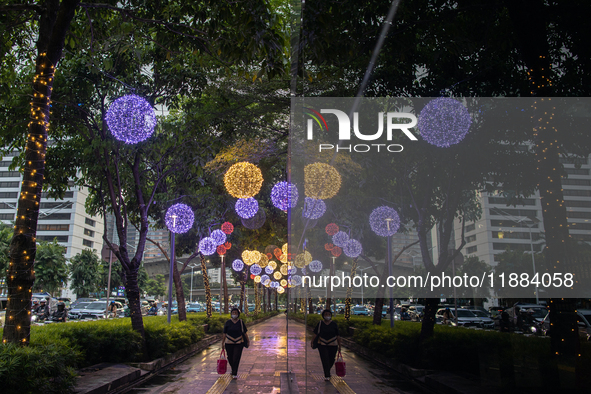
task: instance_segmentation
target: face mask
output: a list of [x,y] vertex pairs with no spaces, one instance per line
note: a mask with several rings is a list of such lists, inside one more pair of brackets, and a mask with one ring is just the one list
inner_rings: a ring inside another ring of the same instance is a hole
[[233,314],[231,315],[232,319],[237,319],[238,317],[238,315]]
[[331,316],[326,316],[323,318],[327,321],[330,321],[331,320]]

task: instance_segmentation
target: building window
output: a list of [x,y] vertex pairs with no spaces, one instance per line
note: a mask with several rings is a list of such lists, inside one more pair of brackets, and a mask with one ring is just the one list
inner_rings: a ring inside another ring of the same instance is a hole
[[477,246],[473,246],[466,248],[466,254],[472,254],[477,252]]
[[4,198],[17,199],[18,193],[19,192],[0,192],[0,198]]
[[523,232],[503,231],[494,231],[492,232],[492,236],[493,238],[504,239],[528,239],[529,241],[530,237],[529,232]]
[[41,224],[37,226],[37,231],[69,231],[69,225],[65,224]]
[[510,215],[518,217],[521,217],[526,216],[531,218],[532,217],[536,217],[538,213],[538,211],[537,210],[527,209],[506,209],[498,210],[495,208],[491,209],[490,210],[490,215],[497,216]]
[[46,209],[61,208],[63,209],[72,208],[72,202],[60,201],[58,202],[41,202],[39,207],[41,208],[39,209]]
[[591,208],[591,201],[587,201],[569,200],[565,200],[563,204],[567,207],[578,207]]
[[18,181],[13,181],[15,182],[0,182],[0,188],[18,188],[20,185]]
[[12,161],[0,161],[0,167],[9,167],[12,163]]
[[68,241],[68,236],[62,236],[44,235],[40,235],[36,236],[36,241],[40,241],[52,242],[55,240],[54,239],[58,241],[56,242],[67,243]]
[[536,204],[536,200],[531,198],[520,199],[516,198],[508,199],[504,197],[488,197],[488,201],[490,204],[517,205],[524,205],[535,206]]
[[560,163],[566,164],[579,165],[583,165],[588,164],[588,160],[587,157],[560,157],[559,159]]
[[591,180],[585,179],[562,179],[562,184],[565,185],[584,186],[591,186]]
[[[63,198],[73,198],[73,191],[66,191],[64,194]],[[51,198],[47,192],[42,192],[41,197],[42,198],[44,199]],[[54,200],[57,200],[55,197]]]
[[569,219],[572,218],[576,218],[591,219],[591,212],[581,212],[569,211],[568,213],[567,211],[567,216]]
[[71,213],[54,213],[47,216],[40,216],[38,220],[70,220],[71,216]]
[[15,213],[0,213],[0,220],[8,220],[10,221],[14,220]]
[[[530,252],[532,245],[529,243],[525,244],[511,243],[493,243],[493,250],[506,250],[517,251]],[[534,251],[539,252],[543,246],[540,244],[533,244]]]
[[85,224],[93,227],[95,226],[95,220],[89,219],[90,218],[85,218]]
[[537,228],[539,227],[538,223],[534,223],[532,226],[531,221],[520,222],[520,223],[510,220],[491,220],[491,226],[496,227],[513,227],[524,228],[528,228],[528,224],[533,228]]
[[467,232],[474,231],[475,229],[475,223],[471,223],[473,224],[470,224],[465,227],[465,231]]
[[466,238],[466,242],[468,243],[475,242],[476,240],[476,235],[472,235],[467,237]]
[[568,225],[570,229],[575,230],[591,230],[591,223],[569,223]]
[[570,175],[589,175],[589,169],[584,169],[568,168],[564,168],[565,172]]
[[21,175],[19,171],[0,171],[0,177],[20,177],[20,175]]
[[88,240],[84,239],[83,240],[83,245],[91,248],[93,247],[93,241]]
[[91,237],[94,237],[95,232],[91,230],[85,228],[84,231],[84,235]]
[[591,195],[591,191],[589,190],[564,190],[563,193],[564,196],[581,196],[590,197]]

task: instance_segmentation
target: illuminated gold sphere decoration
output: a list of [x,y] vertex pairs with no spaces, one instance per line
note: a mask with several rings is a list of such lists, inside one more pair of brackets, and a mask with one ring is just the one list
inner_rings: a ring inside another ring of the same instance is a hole
[[309,264],[312,260],[312,256],[311,255],[308,251],[304,251],[304,253],[298,254],[295,259],[294,263],[296,267],[301,269],[302,268]]
[[265,268],[269,263],[269,259],[267,255],[263,254],[261,254],[261,257],[259,262],[257,263],[262,267],[260,268]]
[[258,274],[257,276],[255,276],[254,281],[255,283],[259,283],[261,282],[261,278]]
[[271,261],[268,263],[268,267],[269,265],[272,269],[276,269],[277,267],[277,263],[275,261]]
[[253,164],[246,162],[240,162],[231,166],[224,175],[224,182],[226,189],[230,195],[239,199],[252,197],[258,193],[263,183],[263,178],[260,169]]
[[278,287],[276,291],[277,291],[278,294],[283,294],[285,291],[286,290],[282,287]]
[[286,286],[287,284],[287,280],[283,279],[280,281],[280,286],[281,284],[282,288]]
[[339,191],[341,184],[341,176],[335,168],[325,163],[313,163],[304,167],[304,186],[305,196],[317,199],[325,200],[334,197]]
[[288,256],[289,255],[285,254],[281,256],[280,261],[280,262],[285,263],[289,262],[288,261]]
[[242,254],[242,259],[245,264],[249,266],[253,264],[258,263],[261,259],[261,253],[257,251],[253,251],[245,250]]
[[277,280],[281,279],[282,278],[282,274],[278,271],[276,271],[273,273],[273,277]]
[[288,266],[285,264],[281,266],[279,270],[280,273],[285,276],[286,275],[288,274]]
[[282,247],[282,249],[281,247],[282,254],[287,255],[288,251],[288,245],[286,242]]

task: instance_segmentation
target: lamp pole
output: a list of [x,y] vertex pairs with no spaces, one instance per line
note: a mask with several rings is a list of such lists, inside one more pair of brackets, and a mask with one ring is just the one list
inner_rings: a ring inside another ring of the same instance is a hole
[[[390,319],[390,327],[393,328],[394,326],[394,318],[393,291],[392,287],[389,287],[389,297]],[[388,250],[387,251],[388,267],[389,277],[393,276],[392,275],[391,254],[391,237],[390,234],[387,238],[387,246]],[[390,222],[394,219],[390,218],[386,218],[387,229],[390,233]]]
[[[361,286],[361,303],[362,307],[364,304],[364,297],[363,293],[364,289],[364,286]],[[358,269],[356,270],[362,272],[367,269],[371,268],[373,267],[364,267],[366,268]],[[360,276],[362,276],[361,274]]]
[[[175,233],[171,231],[171,256],[170,260],[169,279],[168,299],[167,314],[167,321],[169,325],[171,322],[172,297],[173,275],[173,270],[175,258]],[[176,220],[177,216],[172,214],[173,222],[173,228],[176,227]]]
[[190,266],[191,270],[191,288],[190,299],[190,303],[192,303],[192,296],[193,288],[193,284],[194,268],[199,267],[195,264],[191,264]]

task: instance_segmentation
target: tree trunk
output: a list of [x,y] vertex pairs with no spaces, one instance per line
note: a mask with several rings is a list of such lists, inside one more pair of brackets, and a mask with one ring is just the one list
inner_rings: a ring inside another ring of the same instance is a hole
[[201,266],[204,284],[205,293],[206,301],[206,313],[208,318],[212,317],[212,312],[211,293],[209,283],[209,278],[207,272],[206,264],[205,262],[205,258],[202,253],[201,255],[200,253]]
[[426,298],[425,303],[424,314],[422,320],[422,324],[421,333],[419,337],[419,341],[421,342],[428,338],[433,337],[435,322],[435,318],[437,310],[440,300],[439,298]]
[[275,295],[275,309],[276,311],[280,310],[278,308],[278,295],[277,291],[274,291]]
[[39,38],[37,44],[38,55],[35,66],[36,72],[33,82],[33,91],[31,103],[31,118],[29,123],[25,156],[25,164],[14,229],[14,235],[9,248],[10,263],[6,278],[8,298],[3,336],[3,343],[17,343],[28,346],[30,334],[30,317],[31,291],[34,281],[34,263],[36,255],[36,232],[45,168],[45,157],[50,116],[50,108],[55,68],[61,58],[65,37],[80,0],[63,0],[61,4],[58,0],[45,1],[43,12],[39,21]]
[[228,290],[226,274],[225,269],[225,265],[226,264],[222,263],[222,267],[220,273],[221,273],[223,289],[224,307],[224,312],[225,314],[229,313],[229,303]]
[[377,295],[378,296],[375,301],[375,305],[373,319],[373,325],[375,325],[380,326],[382,321],[382,313],[384,302],[383,294],[383,290],[379,289],[378,288],[378,293],[382,293]]
[[248,315],[248,309],[245,300],[245,281],[241,280],[240,283],[241,287],[240,300],[240,304],[241,312],[242,312]]
[[133,330],[139,332],[142,337],[143,348],[142,351],[144,360],[148,360],[149,356],[145,339],[145,330],[143,325],[143,321],[141,309],[140,292],[137,279],[138,275],[138,268],[125,272],[125,286],[126,294],[129,304],[131,321]]
[[177,303],[178,309],[178,315],[179,321],[187,321],[186,312],[185,297],[180,274],[176,262],[175,258],[175,263],[173,267],[173,278],[176,294]]

